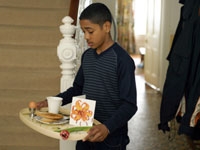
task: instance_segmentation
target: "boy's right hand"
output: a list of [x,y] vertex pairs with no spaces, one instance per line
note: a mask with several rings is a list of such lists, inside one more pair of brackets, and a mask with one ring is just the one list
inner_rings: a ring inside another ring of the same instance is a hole
[[42,101],[36,103],[36,108],[39,109],[43,108],[44,107],[48,107],[48,105],[47,100]]

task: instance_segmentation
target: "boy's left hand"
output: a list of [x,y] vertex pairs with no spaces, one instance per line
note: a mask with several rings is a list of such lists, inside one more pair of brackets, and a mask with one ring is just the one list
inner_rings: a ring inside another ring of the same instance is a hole
[[103,124],[98,124],[100,125],[96,125],[91,128],[88,132],[88,135],[82,140],[84,141],[97,142],[101,142],[108,136],[109,132],[109,131],[105,125]]

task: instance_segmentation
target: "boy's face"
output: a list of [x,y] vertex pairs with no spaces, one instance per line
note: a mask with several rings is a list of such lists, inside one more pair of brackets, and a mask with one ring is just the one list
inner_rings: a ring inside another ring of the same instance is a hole
[[88,44],[88,46],[94,49],[103,49],[105,45],[105,41],[106,41],[110,34],[110,26],[111,26],[109,22],[104,23],[102,27],[98,24],[95,24],[90,21],[91,20],[82,19],[84,20],[80,20],[80,25],[82,29],[82,30],[84,33],[84,37],[86,40]]

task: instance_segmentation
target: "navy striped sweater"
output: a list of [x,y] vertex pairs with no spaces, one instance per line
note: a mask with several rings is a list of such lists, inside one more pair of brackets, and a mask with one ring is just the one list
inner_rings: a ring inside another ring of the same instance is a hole
[[78,95],[85,94],[87,99],[97,100],[96,101],[95,118],[106,125],[110,132],[112,133],[119,130],[122,132],[127,132],[127,123],[130,118],[134,115],[137,110],[136,99],[136,90],[134,70],[135,70],[135,65],[133,60],[125,50],[120,47],[116,42],[109,48],[100,54],[97,54],[95,50],[90,48],[91,49],[86,50],[82,56],[82,62],[78,72],[74,81],[73,87],[70,88],[66,91],[57,95],[64,98],[63,104],[71,102],[71,98]]

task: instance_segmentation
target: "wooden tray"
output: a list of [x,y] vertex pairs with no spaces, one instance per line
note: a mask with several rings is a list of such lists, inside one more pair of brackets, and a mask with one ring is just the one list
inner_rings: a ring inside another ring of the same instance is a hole
[[[65,129],[69,128],[74,127],[74,126],[67,124],[69,123],[61,124],[46,124],[36,121],[38,120],[32,119],[31,119],[29,110],[28,108],[24,108],[19,112],[19,116],[22,122],[29,127],[38,132],[49,137],[57,139],[62,139],[59,132],[55,132],[56,129]],[[76,132],[70,133],[68,140],[76,141],[78,140],[82,140],[87,134],[87,132],[85,131],[78,131],[80,132]],[[70,113],[70,111],[66,109],[61,107],[60,109],[60,113],[62,113],[64,115],[69,115]],[[94,120],[94,125],[100,124],[100,122],[95,119]],[[47,111],[48,109],[49,108],[44,108],[40,110],[43,111]]]

